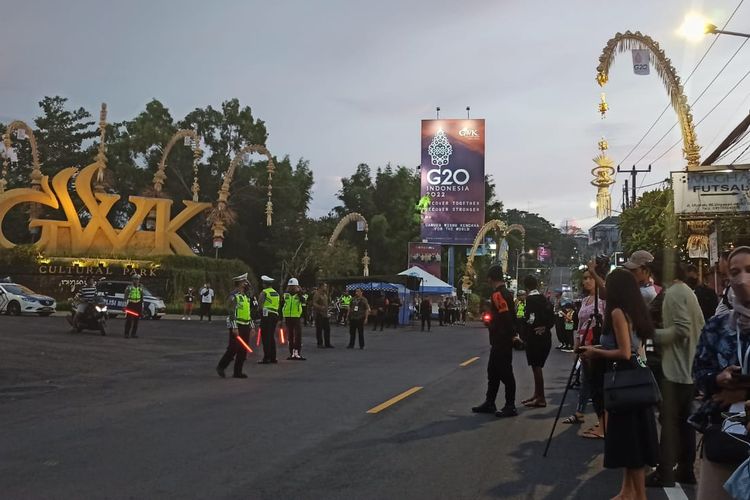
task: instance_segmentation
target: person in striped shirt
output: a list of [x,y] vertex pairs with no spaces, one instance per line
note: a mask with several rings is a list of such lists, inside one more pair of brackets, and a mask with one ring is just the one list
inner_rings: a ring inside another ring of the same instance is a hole
[[79,302],[76,308],[76,315],[84,314],[89,306],[95,302],[97,295],[97,289],[95,283],[95,279],[92,277],[88,277],[85,285],[79,290],[78,295]]

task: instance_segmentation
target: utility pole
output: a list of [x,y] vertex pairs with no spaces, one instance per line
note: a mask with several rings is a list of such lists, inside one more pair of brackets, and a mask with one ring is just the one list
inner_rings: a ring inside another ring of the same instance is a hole
[[630,173],[631,177],[632,185],[631,187],[632,191],[632,195],[630,200],[630,206],[634,206],[636,202],[637,195],[636,191],[637,173],[646,173],[651,172],[651,165],[648,166],[648,169],[640,170],[636,169],[635,165],[629,170],[622,170],[618,164],[617,171],[619,173]]
[[630,207],[630,205],[628,197],[628,181],[629,180],[625,179],[623,189],[623,211],[628,208]]

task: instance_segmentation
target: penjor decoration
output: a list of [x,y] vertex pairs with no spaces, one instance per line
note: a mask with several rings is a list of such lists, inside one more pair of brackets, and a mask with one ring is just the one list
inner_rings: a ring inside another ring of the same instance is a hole
[[593,160],[597,166],[590,171],[595,178],[590,183],[597,188],[596,209],[598,218],[602,219],[611,215],[611,197],[609,187],[615,183],[613,176],[615,171],[613,160],[607,156],[608,143],[603,137],[598,144],[600,152]]

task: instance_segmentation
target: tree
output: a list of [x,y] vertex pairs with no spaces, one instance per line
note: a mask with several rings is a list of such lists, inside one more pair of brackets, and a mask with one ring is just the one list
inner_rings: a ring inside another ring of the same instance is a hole
[[72,110],[66,109],[67,98],[56,96],[43,98],[38,104],[44,113],[33,121],[37,128],[35,132],[38,144],[43,173],[48,174],[56,172],[63,168],[74,166],[81,168],[91,163],[93,159],[83,144],[99,136],[98,130],[91,114],[82,107]]
[[645,249],[655,254],[667,249],[678,248],[678,242],[684,240],[678,236],[678,229],[673,210],[673,192],[671,188],[644,192],[634,206],[625,210],[619,218],[621,236],[624,252],[628,254],[640,249]]

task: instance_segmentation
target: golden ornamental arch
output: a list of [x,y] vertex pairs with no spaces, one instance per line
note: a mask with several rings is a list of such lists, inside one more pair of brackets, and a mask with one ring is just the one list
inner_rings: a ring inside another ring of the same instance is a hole
[[200,148],[200,138],[194,130],[184,129],[179,129],[171,138],[164,149],[155,174],[153,180],[153,192],[157,197],[161,197],[163,186],[167,178],[166,171],[166,161],[172,149],[180,140],[184,141],[188,137],[190,140],[190,144],[193,154],[193,184],[191,190],[193,197],[193,201],[197,202],[200,188],[198,181],[198,162],[203,154]]
[[[355,212],[353,212],[348,214],[341,219],[332,233],[331,237],[329,239],[328,246],[332,248],[345,227],[352,222],[362,222],[364,225],[364,230],[365,234],[364,238],[366,243],[368,240],[368,233],[369,229],[367,220],[364,216]],[[365,247],[363,259],[360,261],[363,265],[363,276],[369,276],[369,265],[371,260]]]
[[[491,231],[497,231],[502,238],[513,232],[519,232],[525,241],[525,228],[519,224],[508,225],[504,222],[500,220],[494,219],[484,224],[477,234],[475,238],[469,255],[467,261],[465,273],[462,280],[462,289],[470,289],[473,284],[475,272],[473,265],[477,250],[479,246],[484,240],[485,236]],[[503,270],[507,272],[507,257],[504,264]]]
[[632,49],[644,49],[650,52],[652,65],[665,86],[673,108],[678,117],[683,141],[683,155],[687,161],[687,170],[698,169],[700,162],[700,148],[698,144],[692,114],[679,77],[669,58],[665,54],[657,42],[650,37],[639,32],[626,31],[625,33],[618,33],[607,42],[599,59],[599,64],[596,69],[597,73],[596,80],[600,86],[604,87],[609,79],[609,72],[617,54]]
[[271,226],[273,209],[272,200],[272,177],[275,170],[275,165],[272,156],[266,147],[262,145],[249,145],[242,148],[233,158],[224,176],[222,184],[218,192],[218,199],[216,205],[209,215],[209,220],[212,224],[213,238],[216,240],[223,240],[226,227],[234,222],[236,218],[236,214],[228,205],[228,199],[230,191],[230,186],[237,168],[243,160],[245,154],[256,153],[267,157],[268,189],[267,194],[268,198],[265,212],[267,217],[266,222],[267,226]]

